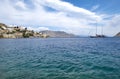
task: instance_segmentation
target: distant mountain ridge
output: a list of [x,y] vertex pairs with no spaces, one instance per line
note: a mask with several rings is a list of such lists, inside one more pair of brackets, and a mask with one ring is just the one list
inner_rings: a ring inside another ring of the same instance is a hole
[[55,31],[47,30],[43,30],[45,31],[40,31],[40,32],[49,36],[50,37],[52,37],[57,38],[57,37],[61,38],[65,38],[78,37],[76,35],[67,33],[63,31]]

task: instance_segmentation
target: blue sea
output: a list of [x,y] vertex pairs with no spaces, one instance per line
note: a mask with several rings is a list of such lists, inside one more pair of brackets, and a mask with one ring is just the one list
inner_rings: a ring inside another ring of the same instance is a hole
[[35,38],[33,39],[0,39],[0,79],[120,79],[120,38],[48,38],[44,39],[40,38],[39,39]]

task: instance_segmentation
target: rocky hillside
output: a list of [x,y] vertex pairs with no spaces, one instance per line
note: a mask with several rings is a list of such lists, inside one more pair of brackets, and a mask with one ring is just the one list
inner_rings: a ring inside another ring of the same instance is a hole
[[120,32],[116,34],[115,37],[120,37]]
[[75,35],[67,33],[63,31],[54,31],[46,30],[44,31],[39,31],[43,34],[45,34],[49,36],[50,37],[63,38],[64,38],[77,37]]
[[0,38],[37,38],[35,37],[40,38],[46,38],[47,36],[47,35],[39,33],[40,32],[36,32],[32,30],[28,30],[28,29],[21,26],[11,26],[11,27],[5,24],[1,23],[0,24]]

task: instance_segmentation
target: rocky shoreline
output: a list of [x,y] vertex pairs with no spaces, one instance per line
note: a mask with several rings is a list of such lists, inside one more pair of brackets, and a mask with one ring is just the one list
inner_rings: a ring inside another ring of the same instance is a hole
[[41,32],[36,32],[33,30],[28,30],[28,29],[21,26],[9,26],[5,24],[1,23],[0,24],[0,38],[47,38],[48,36],[48,35],[40,33]]

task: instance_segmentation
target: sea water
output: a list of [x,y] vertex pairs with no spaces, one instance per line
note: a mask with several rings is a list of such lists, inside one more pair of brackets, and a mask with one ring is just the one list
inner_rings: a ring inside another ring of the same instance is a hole
[[40,38],[38,39],[0,39],[0,79],[120,79],[120,38],[48,38],[44,39]]

